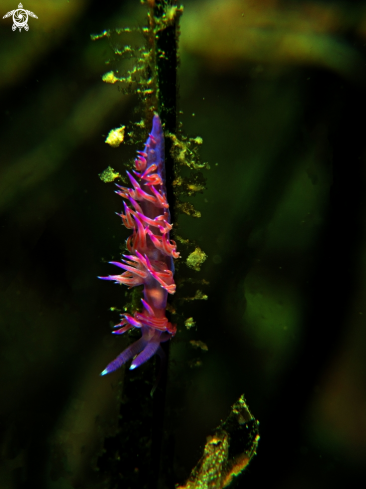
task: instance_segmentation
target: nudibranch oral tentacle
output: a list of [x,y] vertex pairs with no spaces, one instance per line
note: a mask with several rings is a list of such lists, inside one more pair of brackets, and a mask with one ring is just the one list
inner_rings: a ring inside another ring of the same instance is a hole
[[157,353],[163,356],[160,344],[172,338],[176,332],[176,327],[168,321],[165,314],[168,294],[174,294],[176,289],[173,275],[174,271],[173,259],[178,258],[179,254],[176,250],[176,243],[169,236],[172,225],[170,221],[169,205],[167,200],[165,182],[164,139],[160,118],[156,113],[153,119],[152,130],[147,140],[143,151],[138,151],[133,174],[126,172],[133,188],[129,188],[118,185],[116,193],[126,200],[123,202],[124,212],[118,213],[125,227],[133,230],[132,235],[127,239],[126,246],[131,255],[123,255],[121,262],[109,262],[125,271],[119,275],[111,275],[99,278],[132,287],[144,284],[144,296],[142,300],[143,312],[135,312],[134,316],[122,314],[121,322],[115,326],[114,334],[123,334],[134,327],[141,330],[141,338],[127,348],[102,371],[101,375],[105,375],[117,369],[132,359],[130,369],[136,368],[144,363]]

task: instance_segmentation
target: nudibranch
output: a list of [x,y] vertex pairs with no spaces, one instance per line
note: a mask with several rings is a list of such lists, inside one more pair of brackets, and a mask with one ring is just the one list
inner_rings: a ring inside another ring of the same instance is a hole
[[138,151],[133,174],[126,172],[133,188],[128,188],[117,185],[119,191],[115,192],[124,199],[124,212],[119,214],[125,227],[132,230],[132,235],[127,239],[126,246],[129,254],[123,256],[121,262],[109,262],[125,270],[122,274],[98,278],[133,287],[143,284],[142,312],[135,312],[134,316],[123,313],[121,322],[115,326],[114,334],[122,334],[133,328],[141,328],[142,337],[127,348],[102,371],[101,376],[112,372],[133,358],[130,369],[135,369],[152,357],[155,353],[162,354],[161,343],[170,339],[176,334],[176,326],[170,323],[166,316],[166,307],[168,294],[174,294],[176,289],[174,278],[174,260],[180,255],[176,250],[176,243],[169,238],[172,227],[166,191],[165,175],[164,137],[159,116],[155,114],[153,118],[152,130],[145,144],[144,151]]

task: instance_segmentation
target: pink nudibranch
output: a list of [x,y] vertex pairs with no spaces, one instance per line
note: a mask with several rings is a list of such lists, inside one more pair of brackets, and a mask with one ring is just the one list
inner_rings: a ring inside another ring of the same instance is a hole
[[152,130],[145,144],[144,151],[139,151],[135,163],[134,177],[128,171],[127,173],[133,188],[120,187],[116,193],[124,198],[124,213],[119,214],[125,227],[134,231],[125,243],[130,255],[123,255],[121,262],[109,262],[125,270],[122,274],[98,278],[126,285],[130,288],[139,285],[144,285],[144,296],[142,300],[143,312],[135,312],[134,316],[123,314],[121,322],[115,326],[114,334],[122,334],[132,328],[141,328],[142,337],[127,348],[102,371],[101,375],[107,374],[117,369],[132,358],[130,369],[134,369],[144,363],[156,353],[162,354],[160,344],[172,338],[176,332],[176,327],[168,321],[165,315],[168,293],[174,294],[176,287],[173,276],[174,272],[173,259],[179,257],[175,242],[168,237],[171,229],[169,206],[166,195],[165,176],[164,137],[159,116],[155,114],[153,119]]

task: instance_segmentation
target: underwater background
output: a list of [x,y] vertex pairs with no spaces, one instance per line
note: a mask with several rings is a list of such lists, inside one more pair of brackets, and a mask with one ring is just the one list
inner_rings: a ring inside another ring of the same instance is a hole
[[[204,171],[208,188],[189,199],[202,217],[179,216],[174,228],[181,237],[194,241],[208,256],[199,271],[190,270],[192,281],[178,305],[184,319],[193,318],[190,329],[181,324],[171,344],[165,411],[164,437],[168,440],[170,459],[161,458],[159,488],[183,484],[200,457],[208,435],[226,418],[233,404],[243,393],[253,415],[259,422],[260,442],[255,456],[235,487],[289,489],[355,487],[366,480],[366,145],[364,115],[366,111],[366,2],[251,0],[186,0],[180,24],[179,107],[183,133],[191,137],[202,137],[201,157],[211,168]],[[98,175],[109,166],[122,173],[141,146],[108,147],[103,141],[112,128],[141,120],[136,94],[123,95],[117,86],[101,82],[115,47],[107,40],[91,41],[90,36],[106,29],[145,25],[146,9],[138,0],[102,3],[91,0],[30,0],[23,4],[39,18],[28,18],[29,31],[12,30],[12,17],[2,19],[7,12],[16,9],[16,1],[2,0],[0,30],[0,224],[1,228],[0,305],[1,356],[0,433],[0,488],[76,489],[149,487],[149,481],[138,482],[145,462],[139,450],[150,444],[141,434],[162,422],[150,396],[153,360],[133,372],[121,370],[102,378],[99,374],[130,340],[109,334],[120,316],[109,308],[122,309],[126,300],[125,289],[96,279],[112,272],[108,261],[120,259],[128,233],[115,214],[123,208],[112,184],[103,183]],[[106,460],[117,432],[126,448],[113,467]],[[120,475],[119,483],[111,475],[114,469]]]

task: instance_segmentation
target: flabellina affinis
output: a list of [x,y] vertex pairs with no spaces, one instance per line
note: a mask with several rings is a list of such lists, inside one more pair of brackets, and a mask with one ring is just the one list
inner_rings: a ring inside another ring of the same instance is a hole
[[132,230],[132,234],[127,240],[126,244],[129,254],[123,255],[121,262],[109,262],[125,270],[122,274],[98,278],[126,285],[130,288],[139,285],[144,285],[142,304],[142,312],[135,312],[134,316],[123,313],[121,322],[115,326],[114,334],[122,334],[132,328],[141,328],[142,337],[133,343],[105,368],[100,375],[105,375],[117,369],[133,358],[130,369],[134,369],[144,363],[156,353],[162,354],[160,343],[170,340],[176,333],[176,327],[167,320],[165,313],[168,293],[174,294],[176,288],[173,275],[174,271],[173,259],[178,258],[179,254],[176,250],[176,243],[169,236],[171,228],[169,206],[166,193],[165,177],[164,137],[159,116],[155,114],[153,119],[152,130],[145,144],[144,151],[139,151],[135,163],[134,175],[127,172],[132,188],[118,186],[117,194],[124,198],[124,213],[119,214],[125,227]]

